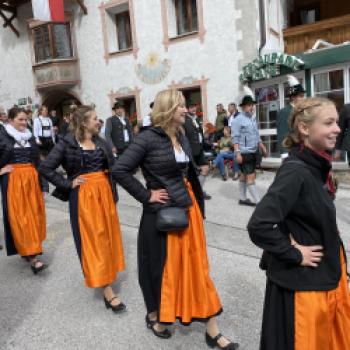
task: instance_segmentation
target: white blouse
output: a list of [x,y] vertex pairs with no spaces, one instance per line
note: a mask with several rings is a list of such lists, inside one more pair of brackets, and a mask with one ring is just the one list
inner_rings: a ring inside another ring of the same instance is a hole
[[187,155],[183,150],[181,147],[180,150],[178,150],[174,147],[175,158],[178,163],[182,163],[189,162],[189,159]]

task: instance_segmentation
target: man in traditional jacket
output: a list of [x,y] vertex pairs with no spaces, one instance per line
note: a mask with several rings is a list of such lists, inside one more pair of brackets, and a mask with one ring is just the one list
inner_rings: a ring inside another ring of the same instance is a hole
[[113,116],[107,119],[106,123],[105,136],[107,141],[111,147],[114,154],[121,155],[131,142],[132,138],[132,127],[129,120],[125,114],[125,105],[123,100],[116,100],[113,106],[112,110],[114,114]]

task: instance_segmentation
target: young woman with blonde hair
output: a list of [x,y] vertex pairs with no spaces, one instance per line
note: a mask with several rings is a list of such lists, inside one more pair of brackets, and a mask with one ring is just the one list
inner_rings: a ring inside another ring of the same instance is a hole
[[[147,310],[146,323],[156,336],[167,339],[172,335],[165,326],[178,320],[187,325],[194,321],[206,321],[206,340],[208,345],[225,349],[238,349],[238,344],[229,341],[219,333],[216,318],[223,310],[215,287],[210,276],[203,223],[204,202],[203,195],[194,164],[189,143],[181,130],[187,111],[184,97],[181,92],[174,90],[168,90],[157,93],[152,114],[152,127],[144,131],[134,140],[115,164],[112,175],[131,195],[143,204],[143,209],[138,238],[138,264],[139,280]],[[178,230],[165,230],[164,226],[159,226],[161,212],[170,208],[181,210],[188,215],[188,223]],[[133,176],[134,170],[141,167],[146,183],[146,187]]]
[[350,297],[347,277],[345,252],[336,221],[336,211],[333,201],[335,193],[331,175],[332,150],[334,149],[339,132],[337,111],[333,102],[322,98],[310,98],[297,103],[290,118],[290,132],[283,145],[289,150],[290,155],[281,166],[272,185],[265,196],[258,205],[248,225],[248,231],[253,242],[265,250],[263,258],[267,273],[267,281],[260,348],[262,350],[341,350],[350,349]]
[[[102,288],[106,307],[117,313],[125,310],[125,306],[114,293],[111,286],[120,271],[124,271],[124,258],[119,221],[115,203],[117,199],[115,184],[109,173],[114,163],[114,157],[110,148],[106,142],[98,136],[99,130],[99,122],[93,108],[89,106],[80,106],[74,110],[71,123],[71,132],[63,137],[49,154],[46,160],[41,163],[40,172],[57,187],[53,194],[60,199],[69,200],[71,224],[76,247],[81,263],[86,286],[92,288]],[[64,177],[56,170],[61,164],[66,171],[68,179]]]

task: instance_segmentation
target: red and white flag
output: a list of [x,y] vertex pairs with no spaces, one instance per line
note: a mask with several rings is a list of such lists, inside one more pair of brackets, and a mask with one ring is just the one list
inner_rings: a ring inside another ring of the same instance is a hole
[[43,21],[58,22],[64,22],[64,5],[63,0],[32,0],[33,15],[34,19]]

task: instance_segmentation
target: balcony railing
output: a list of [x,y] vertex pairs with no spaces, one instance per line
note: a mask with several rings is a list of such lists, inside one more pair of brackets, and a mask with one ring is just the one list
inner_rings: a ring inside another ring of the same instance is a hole
[[340,44],[347,41],[350,41],[350,15],[344,15],[346,16],[337,17],[321,21],[311,24],[297,26],[285,29],[284,31],[285,51],[286,53],[291,54],[300,53],[311,49],[317,40],[321,39],[333,44]]

